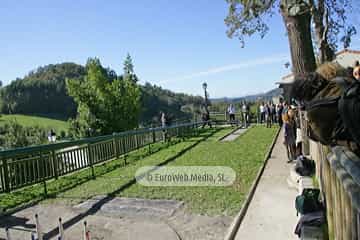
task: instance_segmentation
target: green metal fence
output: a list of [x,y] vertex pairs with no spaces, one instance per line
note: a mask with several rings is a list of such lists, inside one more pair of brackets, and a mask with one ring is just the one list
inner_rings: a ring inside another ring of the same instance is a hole
[[78,170],[89,167],[93,169],[93,165],[99,163],[112,159],[118,158],[123,155],[141,147],[164,140],[165,136],[170,137],[176,136],[181,137],[186,136],[203,123],[197,122],[171,126],[163,128],[153,128],[128,131],[105,136],[96,137],[66,142],[44,145],[0,151],[0,192],[8,192],[25,186],[43,182],[45,187],[46,194],[46,180],[55,179],[59,177]]

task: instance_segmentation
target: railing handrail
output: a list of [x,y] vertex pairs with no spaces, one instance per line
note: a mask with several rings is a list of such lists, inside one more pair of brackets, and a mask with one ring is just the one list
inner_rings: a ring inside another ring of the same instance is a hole
[[82,138],[82,139],[63,142],[57,143],[37,145],[35,146],[22,147],[4,150],[0,151],[0,159],[15,155],[27,154],[32,152],[49,151],[61,149],[77,145],[90,144],[103,141],[112,139],[118,137],[146,133],[151,132],[155,132],[182,127],[202,124],[202,122],[193,122],[191,123],[177,124],[172,126],[160,127],[140,129],[130,130],[118,133],[114,133],[112,134],[94,137],[86,138]]

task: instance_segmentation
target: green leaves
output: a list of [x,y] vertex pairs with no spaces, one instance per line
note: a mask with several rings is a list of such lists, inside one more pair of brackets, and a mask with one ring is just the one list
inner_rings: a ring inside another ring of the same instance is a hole
[[111,70],[103,68],[98,58],[90,58],[86,65],[87,74],[81,81],[68,79],[66,83],[69,95],[73,97],[78,105],[78,115],[76,119],[71,121],[71,130],[74,135],[78,137],[90,136],[104,134],[110,134],[134,128],[138,126],[138,121],[140,109],[140,90],[134,79],[133,67],[128,55],[126,62],[128,62],[128,73],[123,76],[116,76],[115,72]]

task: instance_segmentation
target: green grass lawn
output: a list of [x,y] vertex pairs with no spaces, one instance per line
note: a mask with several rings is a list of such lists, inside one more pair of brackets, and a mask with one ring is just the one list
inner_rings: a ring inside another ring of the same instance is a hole
[[[57,180],[52,180],[47,182],[47,187],[48,197],[54,197],[58,196],[62,198],[70,198],[71,202],[75,201],[79,201],[85,198],[100,194],[107,194],[119,188],[133,177],[137,168],[146,165],[156,165],[174,156],[188,147],[194,144],[215,132],[215,130],[206,130],[201,132],[199,136],[188,138],[182,141],[175,139],[170,143],[158,143],[152,144],[150,148],[148,146],[132,152],[126,156],[126,166],[124,163],[124,158],[109,161],[95,167],[96,180],[92,179],[91,169],[85,169],[67,176],[61,177]],[[23,204],[44,199],[44,184],[38,184],[32,186],[26,187],[13,192],[0,194],[0,209],[5,210],[10,209]],[[109,176],[121,177],[114,180],[110,179],[107,183],[103,184]]]
[[68,128],[69,127],[67,122],[59,120],[42,117],[23,115],[18,114],[14,114],[12,115],[1,115],[0,120],[0,126],[1,126],[8,122],[12,120],[14,120],[18,123],[23,126],[29,127],[30,126],[38,126],[47,129],[54,129],[54,131],[59,135],[62,130],[67,132]]
[[207,166],[218,165],[232,167],[237,175],[236,181],[232,186],[226,187],[153,187],[143,186],[136,183],[121,192],[116,191],[120,186],[130,181],[139,167],[149,165],[154,165],[179,152],[183,148],[190,143],[184,142],[170,147],[155,154],[149,156],[138,163],[126,168],[120,168],[106,174],[94,181],[90,181],[63,194],[63,198],[87,198],[98,195],[113,193],[117,196],[128,197],[134,197],[154,199],[172,199],[184,201],[189,211],[202,214],[215,215],[221,214],[226,215],[235,215],[240,208],[243,201],[261,165],[262,166],[265,155],[276,133],[277,128],[273,128],[269,129],[261,126],[257,126],[252,128],[233,142],[219,142],[218,139],[222,136],[228,133],[231,129],[225,129],[218,131],[205,141],[202,142],[173,161],[167,164],[167,166]]
[[241,136],[232,142],[220,142],[216,141],[219,136],[224,134],[226,130],[220,131],[204,142],[203,142],[180,157],[175,161],[168,164],[168,166],[227,166],[233,168],[237,175],[236,180],[233,185],[226,187],[150,187],[136,184],[119,194],[120,196],[149,198],[160,199],[174,199],[184,201],[187,207],[190,211],[202,214],[215,215],[235,215],[238,211],[261,165],[262,166],[265,155],[276,133],[277,128],[268,129],[260,126],[250,129]]
[[[278,128],[269,129],[262,126],[255,126],[232,142],[218,142],[219,138],[233,129],[204,130],[199,136],[186,139],[167,146],[160,143],[152,146],[152,154],[148,153],[147,147],[130,154],[127,159],[129,163],[124,167],[124,159],[111,161],[104,165],[96,167],[96,179],[91,179],[90,170],[84,170],[79,173],[73,174],[48,183],[48,193],[58,196],[54,201],[68,201],[73,204],[98,195],[109,194],[115,196],[147,198],[152,199],[173,199],[183,201],[189,211],[202,214],[213,215],[235,215],[238,211],[264,159]],[[157,165],[171,159],[166,166],[227,166],[233,168],[237,175],[236,180],[233,185],[226,187],[148,187],[132,182],[137,169],[143,166]],[[12,207],[33,199],[42,197],[43,188],[40,184],[8,194],[0,194],[0,207]],[[127,184],[127,188],[121,189]]]

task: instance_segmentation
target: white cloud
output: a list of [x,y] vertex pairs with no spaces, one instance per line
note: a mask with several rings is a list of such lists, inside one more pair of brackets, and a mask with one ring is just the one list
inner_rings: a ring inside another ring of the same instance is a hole
[[283,54],[279,55],[276,55],[268,57],[254,59],[235,64],[211,68],[204,71],[201,71],[196,73],[188,74],[190,75],[179,76],[169,79],[164,80],[159,82],[161,84],[177,81],[182,80],[192,79],[198,77],[206,76],[235,70],[263,65],[276,63],[285,61],[289,60],[289,58],[287,54]]

